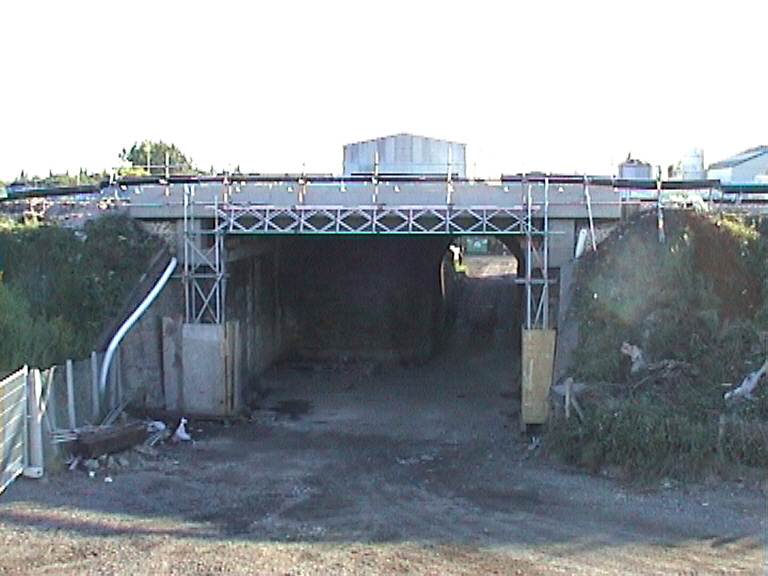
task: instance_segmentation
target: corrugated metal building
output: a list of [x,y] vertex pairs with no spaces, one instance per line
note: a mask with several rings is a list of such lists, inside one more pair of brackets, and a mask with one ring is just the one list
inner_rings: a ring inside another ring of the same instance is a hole
[[708,179],[717,179],[724,183],[733,183],[737,184],[757,182],[760,180],[759,176],[768,173],[768,146],[759,146],[747,150],[721,161],[711,164],[707,172]]
[[466,144],[403,133],[344,145],[343,175],[370,174],[375,172],[378,161],[378,174],[451,174],[455,177],[466,178]]

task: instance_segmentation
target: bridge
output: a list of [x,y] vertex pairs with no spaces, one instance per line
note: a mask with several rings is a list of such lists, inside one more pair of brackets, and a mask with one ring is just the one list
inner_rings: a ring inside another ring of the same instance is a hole
[[[552,304],[564,287],[558,270],[572,261],[579,236],[595,242],[596,230],[642,208],[654,210],[661,218],[674,197],[690,195],[714,206],[768,192],[768,187],[731,186],[715,181],[630,180],[592,176],[521,174],[486,180],[459,178],[446,175],[395,175],[375,174],[354,176],[237,174],[214,176],[172,175],[114,178],[94,186],[69,189],[24,191],[20,196],[96,193],[125,202],[129,214],[164,232],[179,257],[181,271],[162,308],[150,313],[138,338],[157,344],[141,344],[132,375],[139,381],[147,372],[162,373],[166,409],[193,412],[229,413],[242,403],[240,392],[246,382],[290,350],[312,358],[331,353],[346,355],[375,351],[378,359],[427,358],[443,330],[450,289],[450,272],[444,267],[446,250],[455,236],[497,236],[517,258],[521,309],[518,317],[508,319],[533,338],[550,334],[557,323],[557,311]],[[164,326],[160,337],[153,327],[159,321]],[[153,349],[162,350],[162,357],[152,358]]]
[[523,265],[521,282],[526,290],[526,328],[548,327],[549,272],[572,260],[579,226],[586,226],[594,237],[595,224],[617,221],[643,204],[663,211],[664,196],[693,193],[709,202],[738,201],[745,193],[749,199],[766,187],[723,185],[718,181],[682,181],[634,180],[592,176],[528,174],[504,176],[494,180],[462,179],[446,175],[362,175],[358,176],[245,174],[220,177],[179,176],[128,178],[102,187],[102,191],[127,200],[130,215],[145,220],[175,220],[184,223],[178,235],[186,241],[178,252],[186,254],[184,271],[187,287],[187,322],[222,322],[224,318],[223,287],[226,280],[226,262],[233,256],[223,248],[225,237],[264,235],[432,235],[436,236],[491,235],[501,237]]

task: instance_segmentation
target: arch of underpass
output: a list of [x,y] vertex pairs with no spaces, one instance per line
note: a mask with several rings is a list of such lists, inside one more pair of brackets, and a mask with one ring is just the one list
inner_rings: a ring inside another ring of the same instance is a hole
[[[455,272],[448,248],[454,235],[247,235],[227,238],[226,247],[228,275],[226,317],[239,323],[240,345],[239,378],[246,387],[279,359],[327,362],[368,362],[390,364],[420,364],[443,352],[454,356],[491,354],[504,355],[505,371],[511,390],[519,375],[514,372],[519,351],[524,287],[508,272],[465,279]],[[498,235],[518,263],[524,262],[523,252],[515,239]]]

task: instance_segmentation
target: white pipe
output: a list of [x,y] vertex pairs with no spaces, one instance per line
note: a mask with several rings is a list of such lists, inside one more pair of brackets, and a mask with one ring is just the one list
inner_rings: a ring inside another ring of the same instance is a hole
[[130,329],[152,303],[167,283],[177,264],[177,259],[173,256],[166,269],[154,287],[138,307],[118,330],[110,342],[105,354],[104,360],[101,369],[99,385],[100,394],[104,394],[106,387],[106,382],[112,357],[120,342],[129,329]]
[[581,257],[585,251],[586,247],[586,243],[588,235],[588,230],[581,228],[579,232],[576,245],[574,257],[577,259]]

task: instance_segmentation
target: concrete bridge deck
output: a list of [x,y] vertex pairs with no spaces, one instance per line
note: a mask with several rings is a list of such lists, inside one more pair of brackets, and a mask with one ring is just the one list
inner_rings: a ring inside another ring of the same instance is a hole
[[[267,209],[296,214],[325,210],[331,215],[341,210],[359,210],[361,214],[377,209],[412,211],[425,208],[440,214],[455,211],[501,210],[508,214],[527,214],[529,201],[532,211],[541,215],[547,202],[548,218],[584,218],[588,216],[588,195],[593,217],[614,219],[621,217],[621,191],[611,185],[602,184],[585,186],[583,181],[550,184],[544,181],[459,181],[427,179],[348,180],[342,179],[304,180],[299,178],[269,181],[191,182],[176,182],[123,185],[114,188],[114,193],[130,201],[130,214],[136,218],[155,219],[184,218],[185,197],[196,208],[195,217],[212,216],[201,207],[217,205],[234,213],[247,209],[254,213],[266,213]],[[349,231],[342,227],[335,232]],[[306,232],[316,231],[309,227]]]

